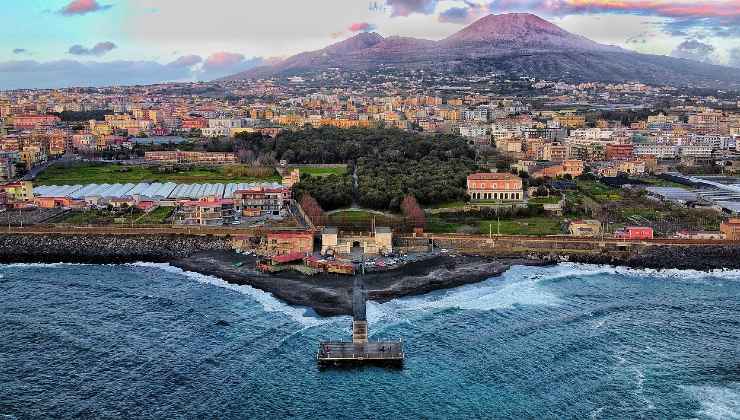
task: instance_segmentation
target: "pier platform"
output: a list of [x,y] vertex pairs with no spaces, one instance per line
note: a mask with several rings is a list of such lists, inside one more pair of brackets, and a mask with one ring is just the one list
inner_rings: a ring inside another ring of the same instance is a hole
[[317,360],[320,366],[340,366],[371,365],[392,366],[399,367],[403,365],[404,358],[403,343],[400,341],[384,341],[359,343],[348,341],[329,341],[321,342],[317,354]]

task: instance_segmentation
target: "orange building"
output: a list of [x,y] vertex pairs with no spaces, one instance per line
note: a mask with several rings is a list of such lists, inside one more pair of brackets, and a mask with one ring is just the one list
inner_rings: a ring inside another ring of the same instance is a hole
[[720,231],[725,235],[725,239],[731,241],[740,241],[740,218],[731,218],[724,222],[720,226]]
[[510,173],[475,173],[467,176],[467,192],[472,201],[524,201],[524,196],[522,179]]
[[617,160],[628,160],[632,158],[634,148],[632,144],[606,144],[606,159],[610,161]]

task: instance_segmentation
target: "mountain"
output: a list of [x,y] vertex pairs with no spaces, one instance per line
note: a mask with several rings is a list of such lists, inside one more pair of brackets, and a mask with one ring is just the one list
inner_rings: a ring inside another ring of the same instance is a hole
[[497,50],[525,49],[538,50],[553,50],[611,51],[620,50],[617,48],[600,44],[581,36],[570,33],[539,17],[531,14],[517,13],[498,15],[489,15],[478,20],[460,31],[441,41],[440,44],[448,48],[463,48],[469,51],[474,49]]
[[664,56],[641,54],[613,46],[601,44],[579,35],[573,34],[535,15],[519,13],[486,16],[448,37],[439,41],[394,36],[385,38],[376,33],[361,33],[320,50],[297,54],[273,65],[259,67],[225,78],[225,80],[251,79],[312,73],[334,68],[352,71],[393,68],[414,70],[423,69],[441,73],[468,75],[497,73],[513,77],[522,76],[579,82],[592,81],[618,82],[635,81],[652,84],[660,84],[740,87],[740,72],[735,69]]

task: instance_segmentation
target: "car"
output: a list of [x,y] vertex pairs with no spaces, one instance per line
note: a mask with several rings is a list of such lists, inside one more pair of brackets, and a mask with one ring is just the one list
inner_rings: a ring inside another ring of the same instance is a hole
[[239,221],[234,221],[230,224],[235,225],[239,225],[242,223]]

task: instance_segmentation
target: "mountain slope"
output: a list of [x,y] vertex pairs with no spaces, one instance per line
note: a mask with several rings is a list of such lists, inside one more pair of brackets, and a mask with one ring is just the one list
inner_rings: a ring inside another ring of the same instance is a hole
[[422,69],[459,74],[477,74],[498,73],[547,79],[581,81],[606,81],[611,82],[638,81],[653,84],[740,86],[740,70],[663,56],[641,54],[616,47],[600,44],[581,36],[570,33],[547,21],[531,14],[504,14],[486,16],[447,38],[437,41],[403,37],[383,37],[376,33],[363,33],[320,50],[298,54],[272,66],[263,66],[225,78],[229,80],[261,78],[319,72],[331,68],[340,68],[347,71],[357,71],[381,68]]

